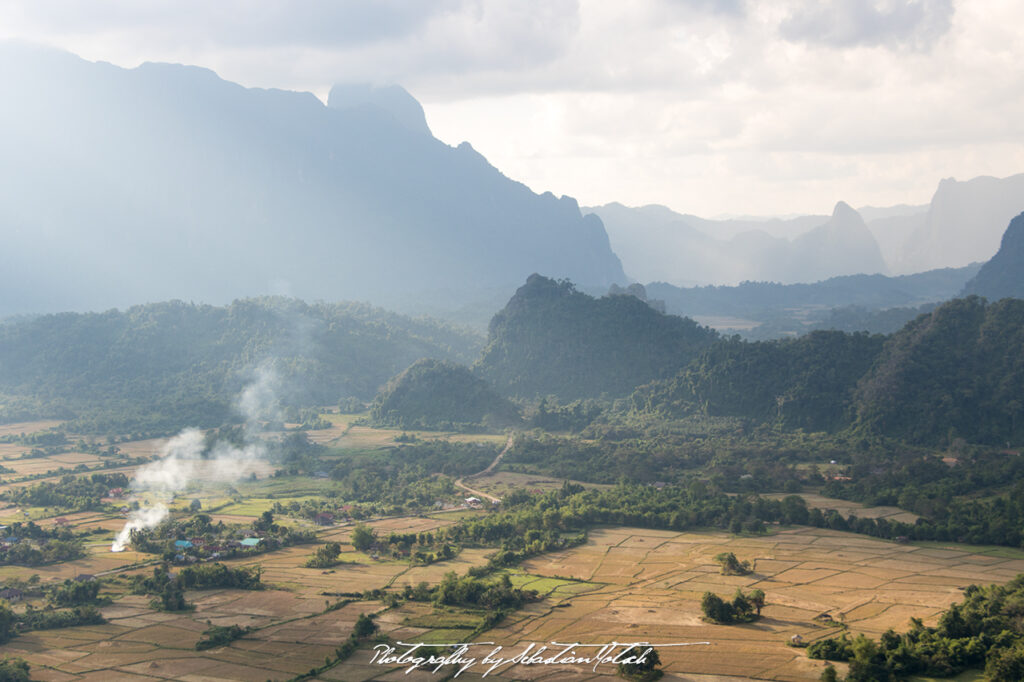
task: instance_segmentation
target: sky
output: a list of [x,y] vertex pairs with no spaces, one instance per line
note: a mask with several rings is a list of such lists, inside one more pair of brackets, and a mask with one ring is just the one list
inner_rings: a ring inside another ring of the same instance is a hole
[[0,0],[0,37],[60,47],[86,58],[131,67],[150,60],[202,65],[241,85],[311,91],[324,99],[333,83],[401,84],[422,103],[433,134],[452,146],[466,139],[506,175],[538,191],[573,196],[583,205],[655,203],[702,216],[828,213],[839,199],[855,205],[927,204],[941,178],[1024,173],[1024,3],[1014,0],[441,0],[430,2],[309,0]]

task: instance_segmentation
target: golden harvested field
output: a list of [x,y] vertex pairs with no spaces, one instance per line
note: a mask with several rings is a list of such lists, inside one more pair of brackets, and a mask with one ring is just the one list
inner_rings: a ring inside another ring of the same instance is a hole
[[[559,609],[549,602],[534,604],[480,638],[518,648],[529,642],[572,642],[649,641],[657,643],[710,642],[706,645],[659,649],[666,671],[699,680],[701,675],[734,676],[744,679],[817,680],[824,663],[807,659],[803,650],[786,646],[791,636],[799,635],[807,642],[838,633],[840,628],[817,625],[813,619],[824,612],[847,624],[852,633],[862,632],[876,638],[888,628],[905,629],[911,616],[933,624],[944,609],[961,599],[962,589],[972,583],[1005,583],[1024,570],[1024,552],[1015,552],[1016,557],[996,557],[975,553],[965,546],[940,549],[899,544],[836,531],[806,528],[787,530],[765,537],[737,537],[722,532],[682,533],[624,528],[609,528],[592,532],[587,545],[527,561],[521,568],[532,575],[571,577],[599,584],[595,590],[564,598]],[[729,598],[737,587],[763,589],[768,600],[761,620],[753,624],[724,626],[702,623],[699,599],[706,590]],[[713,557],[724,550],[734,552],[738,558],[755,562],[755,572],[747,576],[721,576]],[[542,679],[521,668],[523,679]]]
[[[509,655],[519,652],[529,643],[639,641],[709,644],[659,649],[669,679],[705,680],[746,679],[816,680],[824,663],[807,659],[804,650],[785,645],[794,634],[808,642],[840,632],[814,620],[823,613],[875,638],[888,628],[905,629],[911,616],[933,623],[970,583],[1006,582],[1024,571],[1024,551],[930,543],[903,545],[860,535],[800,527],[751,538],[710,531],[682,533],[624,528],[592,530],[587,545],[534,558],[509,572],[514,584],[546,595],[474,639],[503,645]],[[467,548],[450,561],[423,566],[358,553],[348,544],[354,523],[317,529],[317,543],[224,562],[233,565],[260,565],[264,591],[214,590],[187,593],[196,611],[170,614],[152,610],[148,597],[124,595],[127,582],[119,578],[103,587],[116,601],[103,609],[108,624],[28,633],[0,647],[0,655],[23,656],[32,666],[33,680],[286,680],[321,664],[347,636],[359,614],[382,610],[381,602],[357,602],[326,612],[342,595],[380,588],[439,582],[449,570],[464,576],[470,567],[484,565],[492,550]],[[108,576],[151,572],[155,557],[134,552],[110,553],[110,541],[125,522],[122,515],[90,512],[60,514],[35,507],[27,510],[40,526],[52,526],[60,515],[75,531],[103,530],[86,540],[86,558],[44,567],[0,566],[0,582],[39,575],[44,583],[89,574]],[[277,501],[326,495],[338,482],[301,476],[238,482],[240,502],[233,502],[220,486],[183,492],[172,506],[178,511],[195,496],[217,521],[247,524]],[[427,604],[408,604],[380,615],[382,631],[403,641],[460,641],[473,633],[472,616],[434,613]],[[700,598],[708,590],[729,598],[737,587],[763,589],[768,600],[761,620],[750,625],[718,626],[701,621]],[[326,680],[434,680],[438,677],[422,671],[406,675],[401,667],[372,665],[370,652],[362,650],[318,678]],[[613,680],[614,666],[599,667],[515,666],[488,675],[486,680]],[[354,426],[346,415],[329,429],[309,433],[318,442],[351,448],[389,447],[400,431]],[[106,460],[93,454],[72,452],[37,458],[7,460],[5,480],[78,466],[97,467]],[[480,511],[459,511],[373,520],[369,524],[380,535],[433,530]],[[562,486],[561,478],[500,472],[468,481],[476,488],[499,497],[514,488],[546,490]],[[855,503],[803,494],[810,507],[911,522],[917,517],[895,508],[866,508]],[[199,652],[193,647],[209,624],[250,626],[257,630],[230,645]],[[328,569],[304,569],[303,564],[323,542],[342,542],[344,563]],[[713,556],[726,550],[756,565],[753,575],[722,577]],[[163,439],[118,444],[130,456],[159,454]],[[418,433],[417,437],[504,443],[506,436]],[[0,522],[22,519],[25,511],[13,505],[0,510]],[[57,424],[39,422],[5,427],[18,434]],[[26,446],[0,444],[0,455],[20,456]],[[459,680],[482,680],[478,669],[460,676]],[[279,522],[309,526],[307,521],[282,518]]]
[[[187,596],[196,606],[196,611],[177,614],[154,612],[147,605],[148,597],[127,596],[103,610],[107,625],[27,633],[3,647],[4,653],[23,657],[31,663],[34,680],[139,680],[150,679],[199,680],[282,680],[292,678],[324,660],[347,636],[360,613],[376,611],[378,604],[357,602],[325,614],[316,615],[289,593],[277,591],[249,592],[233,590],[190,592]],[[242,624],[260,628],[230,645],[201,652],[193,649],[208,621],[215,624]]]
[[39,421],[11,423],[0,425],[0,437],[9,436],[18,436],[22,434],[28,435],[59,426],[62,422],[58,420],[43,420]]
[[392,446],[396,446],[395,437],[404,433],[422,440],[448,440],[454,442],[487,442],[497,444],[505,444],[508,435],[502,434],[468,434],[449,432],[417,431],[404,431],[396,429],[381,429],[364,426],[352,426],[347,434],[331,443],[331,445],[344,448],[376,448]]

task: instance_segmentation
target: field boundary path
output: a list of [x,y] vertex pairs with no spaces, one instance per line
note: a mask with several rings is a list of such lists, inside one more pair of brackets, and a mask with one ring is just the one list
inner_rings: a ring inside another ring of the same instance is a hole
[[511,447],[513,443],[515,434],[511,433],[509,435],[504,448],[498,454],[488,467],[477,473],[460,478],[454,482],[456,486],[474,495],[488,499],[496,503],[500,502],[500,498],[469,487],[463,482],[489,474],[497,467],[503,457]]

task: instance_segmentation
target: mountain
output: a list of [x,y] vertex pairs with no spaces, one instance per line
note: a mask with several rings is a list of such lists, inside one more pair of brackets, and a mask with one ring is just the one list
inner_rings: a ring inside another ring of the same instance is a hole
[[985,261],[992,257],[998,249],[1003,231],[1012,218],[1024,210],[1024,173],[1005,178],[979,177],[962,183],[951,178],[941,181],[932,199],[925,217],[909,232],[900,248],[889,259],[892,270],[901,274],[943,267],[959,267],[975,261]]
[[936,445],[947,444],[957,438],[997,445],[1021,442],[1024,437],[1024,404],[1021,399],[1024,375],[1024,300],[1008,299],[988,304],[976,296],[951,301],[918,318],[889,338],[871,370],[859,382],[854,398],[858,424],[863,428],[907,441]]
[[792,240],[790,272],[799,274],[791,275],[790,282],[796,281],[815,282],[837,276],[859,274],[887,274],[887,269],[880,248],[858,212],[844,202],[838,202],[829,221]]
[[957,439],[1005,447],[1024,439],[1024,354],[1024,300],[1008,298],[991,304],[976,296],[950,301],[918,317],[890,336],[817,330],[799,338],[750,343],[731,337],[719,339],[702,350],[690,364],[674,375],[637,388],[629,399],[633,409],[672,418],[694,414],[737,417],[788,428],[842,432],[855,437],[884,436],[926,446],[947,446]]
[[964,289],[964,295],[979,295],[994,301],[1005,297],[1024,298],[1024,212],[1011,221],[1002,238],[1000,249],[980,270],[974,278],[967,283]]
[[273,402],[292,407],[332,405],[347,396],[368,401],[395,374],[422,356],[467,363],[478,355],[482,338],[432,320],[410,318],[360,304],[309,304],[278,297],[237,301],[224,308],[171,301],[100,313],[43,315],[0,323],[0,422],[40,417],[74,418],[85,431],[172,430],[185,425],[216,426],[232,418],[232,406],[247,385],[260,385]]
[[840,201],[831,216],[807,216],[786,220],[708,220],[694,216],[678,214],[662,206],[631,208],[616,204],[584,209],[600,217],[607,229],[612,245],[630,275],[642,281],[659,281],[678,285],[735,284],[743,281],[812,282],[840,275],[886,272],[886,265],[874,237],[856,211]]
[[149,63],[132,69],[85,61],[67,53],[0,43],[0,222],[6,238],[0,257],[0,316],[48,311],[102,309],[171,298],[218,303],[269,292],[322,300],[368,300],[409,310],[432,304],[436,309],[457,308],[508,293],[537,269],[599,287],[627,280],[599,219],[582,215],[574,199],[536,193],[502,175],[466,142],[453,149],[430,135],[418,103],[400,88],[335,87],[328,107],[308,93],[243,88],[201,68]]
[[632,294],[595,298],[580,292],[567,280],[557,281],[533,274],[491,321],[487,344],[474,368],[477,375],[487,380],[505,395],[528,397],[553,395],[568,400],[605,394],[613,397],[628,395],[636,386],[658,378],[672,376],[718,335],[688,319],[662,314]]
[[733,338],[723,339],[709,346],[684,370],[672,379],[653,382],[636,390],[630,399],[636,408],[675,417],[698,413],[714,416],[735,416],[815,431],[836,430],[849,424],[852,397],[858,381],[869,369],[882,348],[884,337],[828,331],[816,331],[800,338],[749,343]]
[[404,428],[478,428],[486,422],[489,426],[502,426],[513,425],[519,421],[519,415],[514,405],[500,396],[483,380],[477,377],[464,365],[430,359],[420,359],[391,380],[377,396],[371,409],[371,416],[376,423]]

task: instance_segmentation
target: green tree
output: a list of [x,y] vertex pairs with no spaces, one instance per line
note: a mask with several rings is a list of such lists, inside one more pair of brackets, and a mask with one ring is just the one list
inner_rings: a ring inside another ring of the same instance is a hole
[[380,628],[370,617],[365,614],[361,613],[357,619],[353,629],[353,635],[357,638],[365,638],[375,633]]
[[989,658],[985,667],[986,678],[991,682],[1012,682],[1024,680],[1024,644],[1019,643],[1011,648],[1001,650]]
[[633,682],[651,682],[662,677],[663,671],[656,668],[662,664],[658,652],[653,647],[645,648],[639,647],[635,650],[628,653],[640,660],[633,662],[618,664],[617,671],[620,676]]
[[9,640],[16,634],[16,616],[6,600],[0,600],[0,644]]
[[761,610],[765,604],[765,594],[761,589],[755,588],[747,596],[748,601],[754,608],[757,616],[760,616]]
[[4,658],[0,663],[0,682],[29,682],[31,678],[29,674],[30,668],[29,664],[21,658]]
[[351,543],[357,551],[367,551],[376,541],[376,533],[370,528],[363,524],[357,524],[354,528],[351,535]]
[[723,552],[714,557],[715,561],[719,563],[721,567],[721,573],[724,575],[748,575],[751,571],[750,563],[746,561],[740,562],[733,552]]

